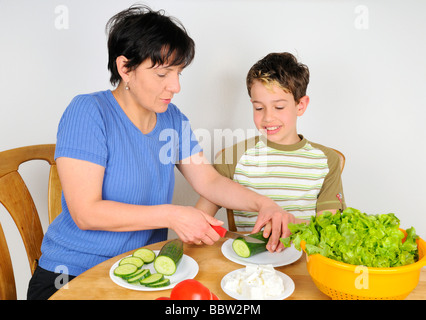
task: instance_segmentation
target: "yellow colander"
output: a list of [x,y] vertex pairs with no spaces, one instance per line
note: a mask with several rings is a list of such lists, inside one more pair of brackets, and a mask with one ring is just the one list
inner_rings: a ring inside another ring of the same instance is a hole
[[[396,300],[405,299],[408,295],[418,284],[421,268],[426,265],[426,242],[419,238],[416,240],[420,259],[415,263],[408,265],[398,267],[384,268],[378,268],[358,266],[340,262],[332,259],[327,258],[319,254],[307,255],[307,269],[316,286],[325,294],[335,300],[362,300],[379,299]],[[301,248],[305,251],[305,242],[301,241]]]

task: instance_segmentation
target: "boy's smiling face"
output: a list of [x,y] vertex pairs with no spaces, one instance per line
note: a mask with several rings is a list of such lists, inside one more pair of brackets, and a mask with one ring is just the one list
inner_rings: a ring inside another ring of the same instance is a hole
[[292,94],[286,92],[278,86],[274,85],[267,87],[261,82],[257,80],[254,81],[250,91],[251,95],[251,101],[253,105],[253,117],[256,127],[269,141],[284,145],[294,144],[300,141],[297,131],[296,125],[297,121],[297,117],[303,115],[309,102],[309,97],[304,95],[297,104]]

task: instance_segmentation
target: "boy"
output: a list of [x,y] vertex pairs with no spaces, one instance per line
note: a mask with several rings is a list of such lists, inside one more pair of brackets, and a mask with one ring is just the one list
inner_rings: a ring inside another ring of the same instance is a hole
[[[334,150],[309,141],[296,131],[297,118],[303,115],[310,101],[306,91],[309,80],[309,69],[289,53],[271,53],[259,61],[249,70],[246,81],[248,91],[253,107],[253,117],[255,125],[262,135],[240,142],[229,148],[225,149],[215,162],[215,168],[223,175],[261,194],[268,196],[288,212],[294,215],[298,223],[308,220],[310,216],[327,211],[335,212],[344,209],[343,193],[339,155]],[[260,231],[253,229],[257,218],[257,212],[234,211],[235,224],[238,231]],[[196,207],[211,215],[215,215],[219,207],[201,197]]]

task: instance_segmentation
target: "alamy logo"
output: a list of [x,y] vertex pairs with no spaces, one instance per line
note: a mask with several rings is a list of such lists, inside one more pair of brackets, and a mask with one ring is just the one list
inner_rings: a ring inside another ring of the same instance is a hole
[[[237,129],[233,131],[229,129],[214,129],[212,134],[209,130],[200,128],[192,131],[189,121],[183,121],[181,132],[171,128],[162,130],[159,136],[159,140],[165,142],[161,148],[159,154],[159,159],[161,163],[166,165],[171,163],[176,164],[181,158],[183,163],[189,162],[199,164],[206,162],[206,158],[202,156],[198,156],[201,150],[213,150],[213,154],[216,154],[226,146],[231,146],[237,142],[253,137],[257,131],[253,129],[249,129],[245,131],[242,129]],[[232,153],[227,157],[232,163]]]
[[63,5],[59,5],[55,7],[54,12],[56,16],[54,22],[55,28],[58,30],[65,30],[69,29],[69,10],[67,6]]
[[369,10],[367,6],[363,5],[358,5],[359,6],[356,6],[354,12],[355,10],[356,17],[354,21],[354,27],[358,30],[365,30],[369,29]]
[[62,288],[67,289],[68,289],[69,276],[68,275],[68,269],[67,267],[63,265],[60,265],[55,268],[54,272],[59,274],[56,278],[54,282],[55,288],[58,289]]

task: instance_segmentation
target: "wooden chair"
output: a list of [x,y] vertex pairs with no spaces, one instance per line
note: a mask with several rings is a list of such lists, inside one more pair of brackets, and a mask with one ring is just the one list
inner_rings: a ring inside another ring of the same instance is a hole
[[[49,224],[61,211],[61,187],[54,158],[55,144],[46,144],[23,147],[0,152],[0,202],[6,209],[13,219],[19,231],[25,247],[32,275],[36,267],[38,259],[41,254],[41,245],[43,237],[43,232],[39,216],[32,197],[26,185],[18,171],[19,166],[23,163],[32,160],[46,160],[50,165],[50,170],[48,184],[48,206]],[[9,250],[3,230],[0,224],[0,300],[16,300],[17,298],[14,274]]]
[[[237,229],[235,223],[234,214],[232,209],[226,209],[227,215],[228,225],[228,229],[231,231],[237,231]],[[340,161],[340,165],[341,171],[342,173],[345,165],[345,157],[343,153],[335,149],[331,149],[333,150],[339,155]],[[215,158],[217,159],[220,156],[224,149],[222,149],[217,153]]]

